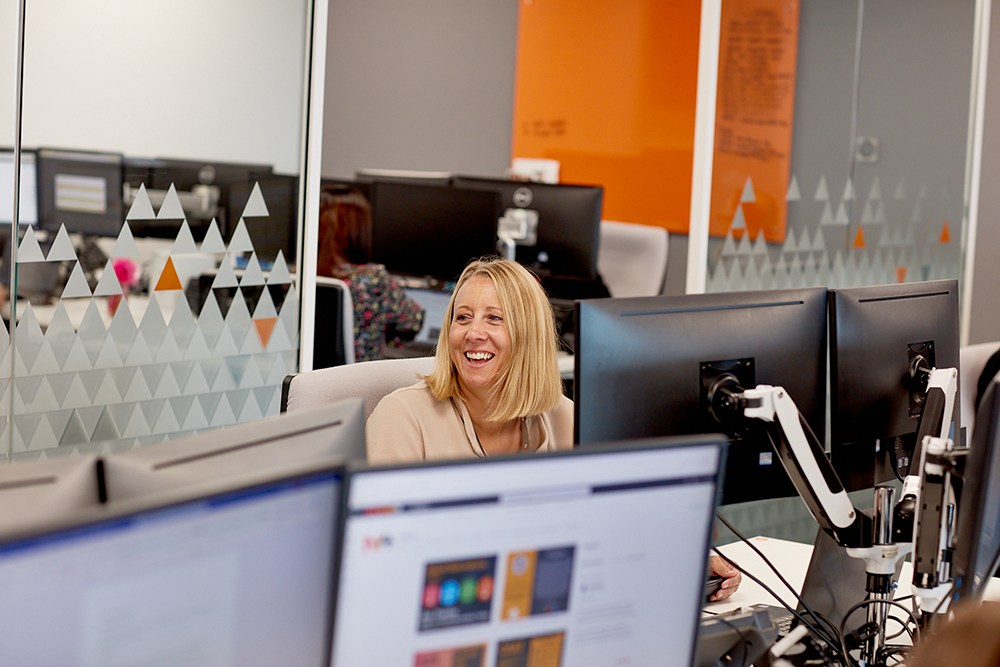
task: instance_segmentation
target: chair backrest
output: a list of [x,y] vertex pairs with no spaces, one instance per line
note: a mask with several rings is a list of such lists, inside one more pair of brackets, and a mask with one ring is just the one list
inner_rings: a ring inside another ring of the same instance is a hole
[[989,358],[1000,349],[1000,341],[963,346],[960,350],[959,362],[960,400],[960,424],[967,428],[967,437],[971,438],[974,419],[976,411],[975,403],[979,379]]
[[313,368],[318,369],[347,364],[353,364],[355,360],[354,325],[353,302],[349,286],[343,280],[317,275],[316,294],[316,306]]
[[601,221],[600,226],[600,238],[598,258],[598,270],[613,297],[654,296],[660,294],[665,279],[668,253],[668,232],[662,227],[619,222]]
[[366,420],[382,397],[396,389],[414,384],[418,381],[417,374],[428,374],[433,366],[434,357],[417,357],[400,359],[385,359],[310,371],[287,376],[282,386],[281,412],[290,412],[326,404],[348,398],[360,397],[364,399]]

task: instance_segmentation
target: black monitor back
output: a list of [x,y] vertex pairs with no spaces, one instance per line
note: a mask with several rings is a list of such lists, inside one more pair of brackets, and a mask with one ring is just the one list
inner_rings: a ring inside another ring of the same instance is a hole
[[538,212],[537,242],[533,245],[517,245],[515,258],[543,278],[570,278],[588,281],[597,280],[597,260],[604,188],[600,186],[540,183],[478,178],[467,176],[456,176],[452,181],[455,187],[489,190],[499,192],[504,215],[509,209],[522,209]]
[[[912,451],[923,403],[910,378],[911,366],[920,354],[935,368],[959,368],[959,305],[957,280],[948,280],[830,290],[831,458],[848,490],[866,488],[894,477],[892,459],[901,458],[907,468],[906,455]],[[956,396],[954,413],[957,427],[961,396]]]
[[37,151],[38,198],[39,226],[55,233],[64,224],[68,232],[117,238],[124,221],[123,198],[123,158],[121,154],[43,148]]
[[581,301],[577,305],[577,329],[575,367],[575,440],[581,447],[596,442],[654,436],[725,432],[734,440],[729,452],[723,500],[724,504],[796,494],[768,438],[756,423],[747,428],[724,426],[712,418],[707,409],[705,381],[726,370],[733,372],[745,389],[764,383],[785,388],[814,432],[823,436],[825,420],[827,290],[822,287],[785,290]]
[[385,265],[390,272],[449,281],[457,279],[469,260],[496,253],[496,228],[499,211],[499,197],[495,192],[391,182],[376,182],[371,184],[372,226],[372,261]]
[[259,261],[264,262],[274,262],[280,249],[287,263],[292,264],[296,261],[297,251],[297,221],[299,188],[297,176],[271,175],[257,180],[231,184],[229,193],[228,210],[236,223],[244,210],[255,185],[259,187],[269,213],[268,217],[243,217],[244,221]]

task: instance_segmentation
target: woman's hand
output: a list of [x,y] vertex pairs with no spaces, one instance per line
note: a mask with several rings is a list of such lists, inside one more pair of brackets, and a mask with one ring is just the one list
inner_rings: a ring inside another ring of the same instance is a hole
[[730,597],[738,588],[741,582],[742,578],[741,572],[724,559],[717,555],[710,555],[709,562],[709,574],[713,576],[720,576],[725,578],[721,585],[721,588],[709,597],[709,601],[715,602],[724,600]]

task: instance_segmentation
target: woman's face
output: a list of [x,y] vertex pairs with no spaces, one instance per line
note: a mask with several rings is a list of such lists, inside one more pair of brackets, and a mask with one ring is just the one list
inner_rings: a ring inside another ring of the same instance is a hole
[[510,355],[510,342],[504,317],[493,282],[488,276],[477,276],[468,280],[458,291],[455,298],[455,305],[449,338],[450,357],[456,369],[460,388],[465,392],[491,388],[508,362]]

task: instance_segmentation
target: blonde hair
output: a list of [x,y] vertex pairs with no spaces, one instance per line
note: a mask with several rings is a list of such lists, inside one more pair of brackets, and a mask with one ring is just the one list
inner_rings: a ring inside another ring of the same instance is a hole
[[486,276],[493,282],[503,314],[504,327],[510,340],[511,354],[507,366],[502,369],[493,390],[493,409],[486,417],[488,421],[501,422],[546,412],[557,405],[562,394],[562,383],[557,360],[557,339],[552,308],[536,277],[518,263],[493,257],[472,261],[463,271],[452,294],[438,339],[434,367],[431,373],[423,377],[436,399],[461,398],[456,369],[451,359],[449,341],[457,294],[464,285],[475,277]]

